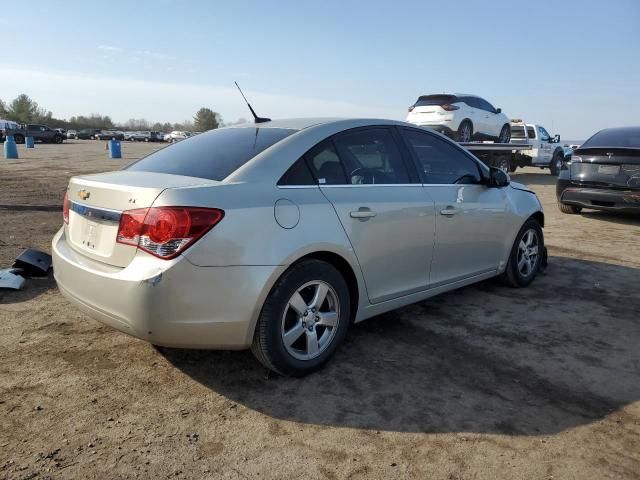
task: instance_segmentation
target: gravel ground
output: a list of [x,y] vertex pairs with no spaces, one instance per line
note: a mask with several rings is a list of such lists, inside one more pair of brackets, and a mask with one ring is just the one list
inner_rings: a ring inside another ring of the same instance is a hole
[[[158,349],[95,322],[76,310],[60,295],[51,279],[30,280],[21,292],[0,291],[0,479],[53,478],[324,478],[563,479],[640,478],[640,218],[599,213],[565,216],[555,208],[554,179],[546,170],[521,169],[511,177],[536,191],[545,206],[549,269],[527,289],[509,289],[491,280],[380,316],[353,327],[344,345],[326,369],[301,380],[271,376],[249,353]],[[0,265],[7,267],[26,246],[50,249],[50,240],[62,222],[57,206],[70,175],[115,169],[163,145],[123,143],[124,160],[108,160],[103,142],[77,141],[58,145],[37,145],[33,151],[20,146],[20,160],[0,160]]]

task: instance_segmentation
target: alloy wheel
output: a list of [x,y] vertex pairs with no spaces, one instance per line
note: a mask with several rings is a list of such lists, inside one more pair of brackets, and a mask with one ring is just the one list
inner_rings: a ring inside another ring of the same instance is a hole
[[293,357],[299,360],[310,360],[320,355],[331,343],[335,336],[340,319],[340,310],[338,297],[336,291],[326,282],[319,280],[314,280],[303,285],[293,293],[286,306],[282,317],[281,328],[281,335],[286,351]]
[[533,274],[537,265],[539,256],[539,242],[538,233],[532,228],[526,231],[522,236],[518,246],[517,261],[517,267],[520,274],[525,278],[527,278]]

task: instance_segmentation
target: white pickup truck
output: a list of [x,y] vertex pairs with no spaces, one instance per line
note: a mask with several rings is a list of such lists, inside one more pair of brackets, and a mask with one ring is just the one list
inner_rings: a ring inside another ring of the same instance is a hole
[[519,167],[530,166],[536,166],[542,168],[549,168],[552,175],[557,176],[562,166],[562,162],[571,155],[571,149],[560,144],[560,136],[556,135],[552,137],[545,128],[537,124],[526,124],[521,120],[515,119],[511,121],[511,144],[530,144],[532,148],[525,150],[521,150],[513,153],[510,163],[510,171],[513,172]]

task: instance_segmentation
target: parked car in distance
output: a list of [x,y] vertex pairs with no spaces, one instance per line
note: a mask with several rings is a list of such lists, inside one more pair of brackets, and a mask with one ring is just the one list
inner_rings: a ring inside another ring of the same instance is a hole
[[101,140],[113,140],[111,139],[120,140],[124,140],[124,134],[121,132],[110,130],[100,130],[94,133],[94,139]]
[[11,131],[17,144],[24,144],[26,136],[33,137],[34,141],[39,141],[45,143],[54,143],[59,144],[63,142],[65,138],[61,133],[45,125],[35,124],[29,124],[25,125],[20,125],[18,129]]
[[0,119],[0,142],[4,142],[7,135],[12,135],[14,131],[18,130],[20,128],[19,124],[13,121]]
[[183,131],[172,131],[168,136],[168,137],[165,136],[166,141],[173,143],[187,138],[190,136],[189,132]]
[[71,130],[67,130],[66,134],[66,138],[69,139],[76,139],[77,131],[73,129],[69,129]]
[[233,349],[251,348],[263,365],[285,375],[303,375],[322,366],[342,342],[350,324],[490,277],[501,276],[507,284],[519,288],[532,282],[545,259],[542,206],[535,194],[523,185],[511,183],[505,171],[487,168],[464,148],[432,131],[398,121],[351,119],[294,119],[214,129],[155,152],[120,171],[71,178],[64,200],[63,225],[52,241],[54,274],[62,293],[91,316],[122,331],[155,344],[175,347]]
[[491,140],[501,143],[509,143],[511,137],[510,120],[501,110],[480,97],[468,94],[437,94],[420,96],[410,108],[406,121],[415,125],[428,127],[444,134],[460,142],[470,142],[474,140]]
[[640,126],[603,129],[595,134],[573,151],[570,161],[561,171],[556,186],[558,206],[563,213],[574,214],[580,213],[583,208],[599,210],[640,213]]
[[96,134],[102,131],[100,129],[90,128],[86,128],[77,131],[75,137],[75,139],[87,140],[88,139],[95,139]]

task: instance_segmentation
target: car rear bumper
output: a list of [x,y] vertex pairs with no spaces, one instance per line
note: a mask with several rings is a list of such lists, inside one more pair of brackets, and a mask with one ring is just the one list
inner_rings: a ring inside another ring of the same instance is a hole
[[169,347],[198,348],[240,349],[250,346],[257,317],[268,290],[266,286],[285,269],[281,266],[197,267],[182,256],[168,262],[140,252],[126,268],[112,267],[92,260],[78,253],[69,246],[62,229],[54,238],[52,244],[54,276],[62,294],[91,317],[118,330],[151,343]]
[[559,181],[557,187],[557,197],[559,201],[565,204],[591,209],[626,212],[640,213],[640,190],[616,190],[585,187],[581,187],[566,181]]

